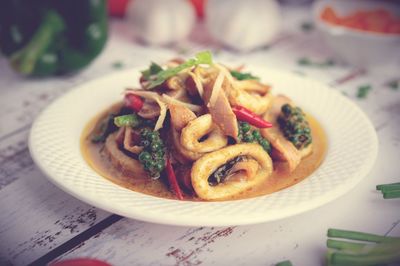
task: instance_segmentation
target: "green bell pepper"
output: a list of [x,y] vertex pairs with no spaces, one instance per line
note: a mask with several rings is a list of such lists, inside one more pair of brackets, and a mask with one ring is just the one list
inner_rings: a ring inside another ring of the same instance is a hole
[[11,65],[17,72],[30,76],[44,76],[69,73],[79,70],[88,65],[102,50],[106,42],[108,33],[107,20],[106,0],[6,0],[0,9],[0,49],[4,55],[8,57]]

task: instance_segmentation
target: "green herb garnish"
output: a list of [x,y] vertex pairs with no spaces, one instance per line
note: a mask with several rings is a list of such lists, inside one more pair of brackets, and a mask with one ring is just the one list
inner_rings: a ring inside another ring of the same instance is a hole
[[291,262],[292,261],[287,260],[285,261],[280,262],[276,264],[274,265],[276,266],[293,266]]
[[314,24],[311,22],[306,21],[308,22],[303,22],[301,25],[301,27],[302,31],[307,32],[312,31],[314,28]]
[[400,198],[400,183],[392,183],[390,184],[384,184],[378,185],[377,184],[376,189],[382,192],[384,200],[385,199],[387,199]]
[[120,69],[124,67],[124,65],[121,61],[117,61],[113,63],[112,66],[114,69]]
[[357,97],[361,99],[363,99],[367,97],[369,93],[372,88],[370,85],[363,85],[359,87],[358,88],[357,93]]
[[340,266],[351,265],[397,265],[400,261],[400,237],[393,237],[376,235],[362,232],[340,230],[338,229],[329,229],[327,235],[331,238],[337,238],[351,241],[347,241],[332,239],[328,239],[327,244],[328,250],[327,255],[328,265],[336,265]]
[[335,65],[335,61],[332,59],[327,59],[324,61],[319,62],[310,60],[309,58],[303,57],[298,60],[298,64],[303,66],[318,67],[327,67]]
[[300,58],[298,61],[298,64],[300,65],[309,66],[307,65],[312,65],[312,61],[311,63],[310,59],[303,57],[304,58]]
[[236,70],[231,70],[230,72],[232,76],[236,78],[238,80],[259,80],[260,78],[256,76],[254,76],[250,73],[235,71]]
[[114,124],[118,127],[128,127],[126,126],[133,127],[137,127],[141,122],[140,118],[135,114],[127,114],[129,115],[124,115],[115,117],[114,120]]
[[398,90],[400,86],[400,80],[391,80],[393,81],[389,81],[387,84],[387,86],[393,90]]
[[157,64],[153,62],[152,62],[149,68],[150,69],[148,69],[141,71],[141,72],[143,76],[146,80],[150,80],[151,76],[155,75],[162,71],[163,71],[162,67]]
[[[173,68],[169,68],[164,70],[161,70],[157,67],[153,72],[150,65],[149,70],[142,71],[143,75],[149,82],[145,89],[151,89],[155,87],[160,85],[169,78],[176,75],[184,69],[188,68],[202,64],[206,64],[211,65],[212,63],[212,54],[208,51],[204,51],[196,54],[194,58],[190,59],[183,63]],[[156,71],[157,73],[152,74]]]

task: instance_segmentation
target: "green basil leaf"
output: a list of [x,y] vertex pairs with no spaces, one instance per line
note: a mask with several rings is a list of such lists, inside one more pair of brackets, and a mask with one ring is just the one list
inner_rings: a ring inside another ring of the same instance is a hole
[[240,72],[239,71],[231,70],[230,72],[232,76],[236,78],[238,80],[259,80],[260,78],[256,76],[254,76],[250,73]]
[[155,87],[160,85],[169,78],[174,76],[176,75],[183,70],[194,66],[202,64],[206,64],[211,65],[212,63],[212,57],[211,52],[207,51],[196,53],[195,58],[190,59],[183,63],[173,68],[171,68],[157,72],[156,74],[152,76],[148,79],[149,83],[146,89],[151,89]]

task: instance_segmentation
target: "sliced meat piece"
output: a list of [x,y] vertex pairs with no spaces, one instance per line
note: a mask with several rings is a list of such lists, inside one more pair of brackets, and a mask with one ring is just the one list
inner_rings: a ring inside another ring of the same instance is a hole
[[279,115],[281,111],[281,108],[284,104],[292,102],[289,98],[279,95],[274,98],[271,108],[264,116],[264,119],[274,124],[274,127],[265,129],[261,129],[261,133],[263,137],[267,139],[271,143],[272,149],[272,153],[271,155],[273,159],[287,161],[290,171],[294,171],[300,163],[302,157],[300,152],[290,141],[286,139],[284,135],[281,131],[278,124],[277,120]]
[[143,149],[143,147],[138,145],[140,139],[140,135],[134,131],[131,127],[125,127],[125,131],[123,143],[123,148],[128,151],[135,154],[139,154]]
[[[204,89],[203,100],[207,107],[211,115],[213,120],[221,129],[225,135],[230,136],[237,140],[238,134],[238,126],[236,117],[232,110],[231,106],[225,93],[225,91],[229,91],[231,89],[230,84],[226,78],[224,78],[222,84],[221,83],[222,88],[216,88],[218,81],[216,76],[212,82],[205,83]],[[217,95],[213,95],[213,90],[218,90]]]
[[123,144],[125,136],[125,127],[120,127],[122,128],[119,128],[117,132],[115,137],[115,141],[116,141],[118,146],[121,147],[123,146]]
[[116,169],[126,176],[133,177],[140,177],[147,176],[147,174],[139,161],[128,156],[123,152],[119,148],[116,138],[117,132],[108,136],[108,137],[105,143],[105,147],[104,151],[107,156],[109,156],[111,162]]
[[159,116],[160,114],[160,106],[155,102],[146,100],[143,105],[142,109],[138,112],[138,115],[146,119],[153,119]]
[[183,129],[189,122],[197,118],[196,117],[196,116],[194,112],[193,112],[189,109],[188,108],[181,105],[172,104],[168,104],[171,117],[171,124],[175,129],[179,131]]
[[203,94],[203,85],[200,77],[199,77],[193,72],[188,72],[189,75],[185,82],[186,88],[186,89],[191,96],[194,97],[201,97]]

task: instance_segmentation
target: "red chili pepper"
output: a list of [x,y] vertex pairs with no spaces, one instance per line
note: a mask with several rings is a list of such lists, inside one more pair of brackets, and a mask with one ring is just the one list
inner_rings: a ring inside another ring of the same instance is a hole
[[258,128],[269,128],[273,126],[272,123],[269,122],[263,119],[263,118],[244,107],[242,106],[236,106],[232,107],[232,109],[238,120],[246,122]]
[[183,200],[183,197],[182,192],[178,184],[176,176],[169,158],[167,158],[166,165],[166,170],[169,183],[173,190],[174,190],[175,194],[179,200]]
[[108,11],[111,16],[123,17],[125,14],[126,8],[129,1],[130,0],[109,0],[108,3]]
[[143,106],[143,100],[139,96],[132,94],[126,94],[125,97],[125,106],[131,109],[136,112],[139,112]]
[[191,0],[192,3],[195,9],[196,13],[199,18],[203,18],[204,17],[205,5],[206,0]]
[[71,259],[60,261],[53,263],[52,263],[48,266],[112,266],[106,262],[95,259],[83,258],[79,258],[77,259]]
[[191,193],[195,191],[194,190],[191,182],[191,178],[190,171],[186,172],[188,173],[184,173],[184,174],[181,178],[182,182],[181,185],[183,185],[183,186],[187,191]]

